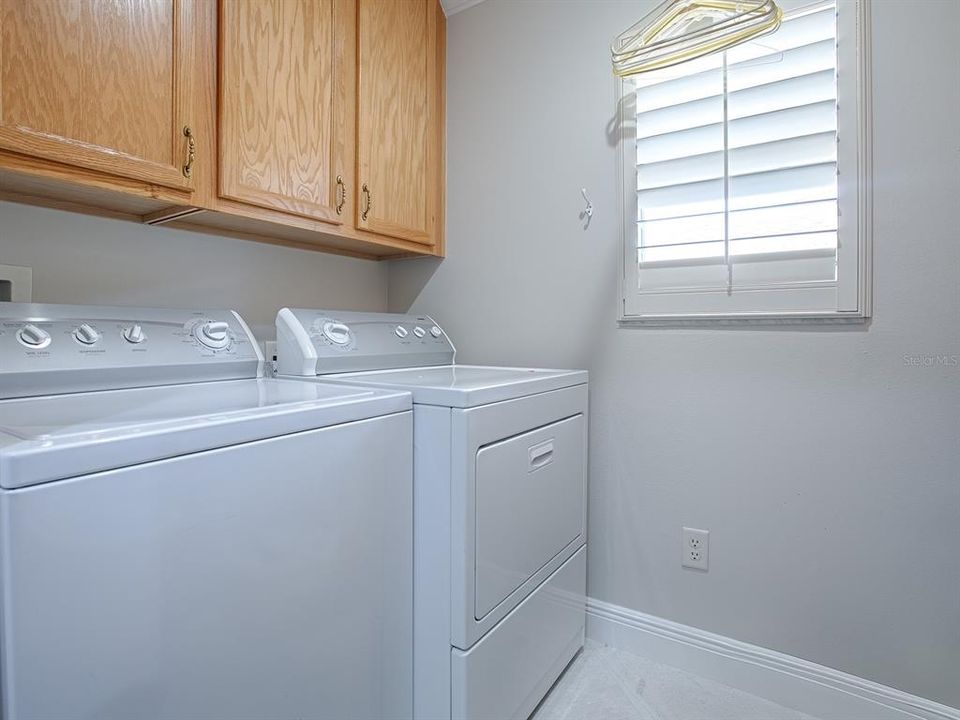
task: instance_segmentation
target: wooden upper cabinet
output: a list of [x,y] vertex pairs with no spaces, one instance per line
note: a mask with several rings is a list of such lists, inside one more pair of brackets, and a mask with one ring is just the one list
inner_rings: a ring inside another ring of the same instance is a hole
[[192,77],[194,71],[194,0],[0,0],[0,149],[177,189],[193,189],[190,142],[183,129],[192,125]]
[[439,0],[0,0],[0,197],[132,219],[372,258],[443,254],[445,17]]
[[219,119],[220,155],[220,196],[237,201],[335,223],[346,217],[345,202],[354,163],[347,149],[352,140],[353,104],[355,11],[353,0],[220,0],[220,96]]
[[359,229],[428,245],[434,244],[436,236],[442,143],[439,131],[439,101],[437,83],[437,0],[359,0],[358,40],[359,46],[359,96],[357,130],[357,151],[358,165],[356,222]]

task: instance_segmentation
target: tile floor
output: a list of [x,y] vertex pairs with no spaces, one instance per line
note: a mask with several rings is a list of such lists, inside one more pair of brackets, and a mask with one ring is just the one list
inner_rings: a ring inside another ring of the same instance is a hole
[[583,652],[577,656],[534,714],[530,720],[816,720],[809,716],[713,681],[621,651],[588,640]]

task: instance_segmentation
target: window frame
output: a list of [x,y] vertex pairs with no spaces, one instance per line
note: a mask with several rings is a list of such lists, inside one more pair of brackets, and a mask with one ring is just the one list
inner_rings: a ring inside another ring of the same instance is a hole
[[[872,307],[871,247],[872,243],[872,195],[871,166],[872,138],[870,0],[837,0],[837,56],[838,138],[855,138],[854,142],[841,142],[838,151],[838,279],[828,286],[815,283],[784,288],[742,289],[731,294],[721,291],[673,291],[644,293],[638,290],[638,256],[635,97],[624,79],[615,80],[620,147],[617,154],[617,172],[621,209],[621,263],[618,319],[620,326],[744,323],[863,322],[871,317]],[[818,3],[790,2],[792,10]],[[854,99],[855,111],[847,110],[850,97]],[[837,309],[809,309],[829,304]]]

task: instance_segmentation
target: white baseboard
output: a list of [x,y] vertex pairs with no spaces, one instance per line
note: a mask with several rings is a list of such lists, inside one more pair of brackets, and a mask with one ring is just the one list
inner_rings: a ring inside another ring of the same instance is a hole
[[960,710],[801,659],[594,599],[587,598],[587,637],[607,645],[700,675],[825,720],[960,720]]

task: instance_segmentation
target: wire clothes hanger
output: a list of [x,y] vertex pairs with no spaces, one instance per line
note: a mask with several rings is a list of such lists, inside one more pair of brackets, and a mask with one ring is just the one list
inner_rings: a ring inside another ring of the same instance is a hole
[[774,31],[779,27],[782,19],[782,10],[774,0],[666,0],[638,22],[616,37],[611,48],[614,75],[626,77],[664,68],[725,50]]

